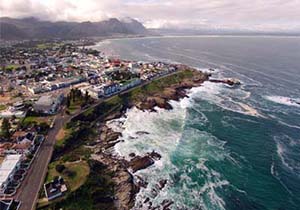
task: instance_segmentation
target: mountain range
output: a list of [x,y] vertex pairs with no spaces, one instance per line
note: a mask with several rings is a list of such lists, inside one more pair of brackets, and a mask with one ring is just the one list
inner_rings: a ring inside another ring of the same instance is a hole
[[72,38],[95,37],[100,37],[118,35],[146,35],[150,33],[143,25],[143,24],[134,19],[130,18],[122,19],[113,18],[97,22],[92,22],[88,21],[84,22],[69,22],[61,21],[59,22],[43,21],[33,17],[19,19],[6,17],[0,17],[0,39],[5,40],[37,39],[60,38]]

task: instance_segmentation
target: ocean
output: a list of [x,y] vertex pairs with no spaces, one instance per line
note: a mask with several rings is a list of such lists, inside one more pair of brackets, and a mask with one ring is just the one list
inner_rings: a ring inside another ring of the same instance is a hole
[[[107,40],[94,46],[106,54],[124,59],[140,61],[159,61],[183,63],[205,71],[209,68],[215,68],[212,78],[238,78],[242,83],[241,87],[231,88],[225,85],[206,82],[201,86],[189,90],[188,97],[177,102],[171,101],[173,109],[169,111],[157,108],[157,112],[147,112],[133,108],[127,111],[125,117],[109,122],[111,127],[122,132],[124,141],[116,145],[115,152],[129,159],[129,153],[142,154],[155,150],[162,155],[162,159],[149,168],[135,173],[148,182],[147,188],[142,188],[138,194],[135,209],[147,209],[148,203],[143,203],[148,197],[154,206],[161,204],[165,198],[174,201],[170,209],[200,209],[217,210],[222,209],[235,210],[250,209],[273,210],[300,210],[300,106],[297,102],[300,98],[300,37],[252,37],[218,36],[191,36],[187,37],[161,37]],[[158,181],[168,179],[167,185],[161,190],[158,189]]]

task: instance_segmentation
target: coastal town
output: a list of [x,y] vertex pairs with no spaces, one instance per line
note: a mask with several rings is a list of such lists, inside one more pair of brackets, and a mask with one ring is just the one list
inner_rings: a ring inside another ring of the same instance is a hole
[[[66,197],[70,191],[75,191],[82,183],[77,183],[78,186],[74,187],[71,180],[80,175],[71,169],[66,169],[66,165],[72,166],[73,162],[68,160],[66,164],[55,164],[55,177],[49,171],[53,170],[49,164],[60,151],[59,141],[68,139],[65,130],[66,125],[75,118],[92,110],[122,95],[131,93],[131,90],[146,86],[153,81],[175,75],[190,68],[181,64],[170,64],[162,62],[153,62],[129,61],[108,57],[96,50],[85,46],[86,40],[74,41],[46,42],[34,44],[24,42],[5,46],[1,48],[0,59],[1,64],[0,75],[1,86],[0,93],[0,126],[1,130],[0,143],[0,187],[1,209],[33,209],[36,203],[42,207],[49,205],[58,199]],[[174,99],[185,95],[183,88],[191,87],[195,84],[184,84],[174,92],[168,93],[164,97],[148,99],[143,103],[143,109],[150,109],[156,106],[171,108],[167,101],[169,99]],[[153,164],[153,158],[159,158],[159,154],[151,153],[147,157],[135,158],[130,164],[135,171],[142,169],[141,163],[146,161],[146,165]],[[200,83],[208,78],[201,73],[199,79],[193,80]],[[108,141],[104,140],[107,149],[107,144],[115,145],[111,142],[116,136]],[[190,72],[182,74],[182,79],[187,75],[193,76]],[[110,106],[112,107],[117,104],[124,106],[124,102],[118,102]],[[78,161],[84,161],[81,156]],[[102,107],[103,111],[108,107]],[[84,160],[85,165],[88,160]]]

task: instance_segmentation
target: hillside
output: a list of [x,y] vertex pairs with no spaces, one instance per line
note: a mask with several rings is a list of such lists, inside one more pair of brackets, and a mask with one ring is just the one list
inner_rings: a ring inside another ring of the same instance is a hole
[[6,40],[25,39],[34,39],[57,38],[77,38],[99,36],[109,36],[122,34],[127,35],[146,35],[150,32],[143,26],[143,24],[132,18],[128,18],[121,20],[114,18],[98,22],[58,22],[42,21],[33,17],[20,19],[9,18],[7,17],[2,17],[0,20],[0,39]]

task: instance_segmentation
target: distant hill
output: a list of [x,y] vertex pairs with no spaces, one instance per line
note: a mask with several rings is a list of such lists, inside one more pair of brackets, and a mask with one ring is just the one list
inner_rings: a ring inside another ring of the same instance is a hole
[[6,17],[2,17],[0,20],[0,39],[6,40],[27,39],[34,39],[57,38],[75,38],[103,36],[109,36],[122,34],[125,35],[146,35],[150,32],[143,26],[143,24],[132,18],[128,18],[121,20],[114,18],[98,22],[63,22],[65,21],[58,22],[42,21],[36,18],[32,17],[28,18],[18,19]]
[[193,29],[188,28],[184,29],[178,28],[161,28],[157,29],[148,29],[151,33],[152,34],[158,34],[164,36],[191,36],[196,35],[194,36],[201,35],[227,35],[248,36],[269,36],[267,35],[274,36],[300,36],[300,32],[299,30],[291,31],[261,31],[251,30],[225,29],[215,29],[211,28]]

